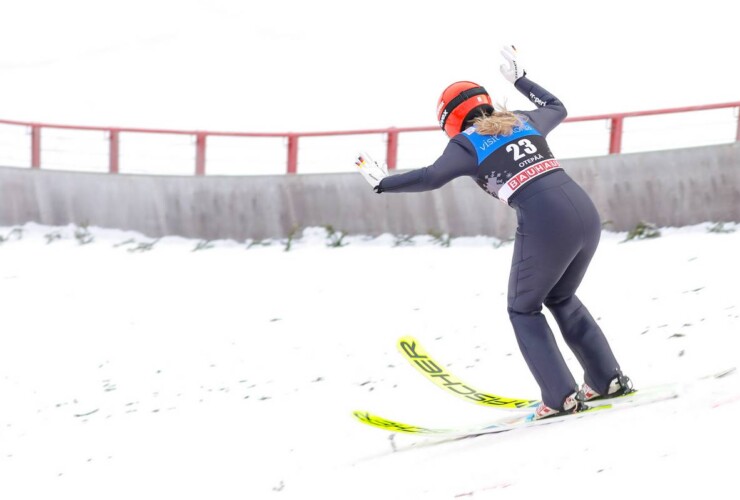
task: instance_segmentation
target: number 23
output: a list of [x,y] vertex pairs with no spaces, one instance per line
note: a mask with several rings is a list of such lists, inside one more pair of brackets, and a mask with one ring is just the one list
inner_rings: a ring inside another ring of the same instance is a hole
[[[512,143],[506,146],[506,151],[514,154],[514,160],[519,160],[528,154],[534,154],[537,150],[536,146],[532,144],[530,140],[526,139],[520,139],[516,144]],[[520,151],[520,146],[523,151],[525,152]]]

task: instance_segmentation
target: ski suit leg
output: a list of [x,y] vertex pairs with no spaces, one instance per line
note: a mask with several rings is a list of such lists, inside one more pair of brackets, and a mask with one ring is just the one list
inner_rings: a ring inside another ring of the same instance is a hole
[[[554,336],[542,312],[542,304],[547,304],[555,317],[567,342],[594,381],[603,379],[603,375],[613,367],[611,352],[601,331],[574,294],[585,273],[598,243],[600,224],[596,211],[587,195],[565,173],[560,172],[537,181],[536,189],[528,189],[511,204],[517,211],[518,224],[508,291],[508,312],[522,353],[541,390],[543,402],[553,408],[560,408],[565,398],[579,388],[558,347]],[[604,368],[605,361],[610,368]]]
[[581,249],[565,271],[561,278],[548,294],[544,302],[555,319],[566,343],[575,355],[584,370],[586,383],[600,393],[605,393],[611,380],[616,376],[620,369],[617,361],[602,330],[575,294],[587,270],[598,245],[601,233],[601,225],[597,211],[587,194],[575,182],[561,186],[562,190],[576,209],[582,222],[583,232],[583,241]]

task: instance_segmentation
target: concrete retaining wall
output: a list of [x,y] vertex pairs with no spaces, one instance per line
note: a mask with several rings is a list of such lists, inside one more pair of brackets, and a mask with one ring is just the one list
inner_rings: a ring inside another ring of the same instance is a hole
[[[284,237],[295,228],[330,225],[349,234],[424,234],[431,230],[458,236],[479,234],[507,238],[515,233],[514,211],[485,194],[471,179],[457,179],[437,191],[425,193],[376,195],[358,173],[229,177],[225,176],[193,177],[118,175],[36,170],[0,167],[0,226],[11,226],[31,221],[52,226],[74,224],[139,231],[151,237],[174,235],[204,239],[235,239]],[[661,226],[679,226],[708,221],[740,221],[740,143],[656,152],[560,160],[564,167],[592,196],[604,220],[611,220],[615,230],[629,230],[641,221],[653,222]]]

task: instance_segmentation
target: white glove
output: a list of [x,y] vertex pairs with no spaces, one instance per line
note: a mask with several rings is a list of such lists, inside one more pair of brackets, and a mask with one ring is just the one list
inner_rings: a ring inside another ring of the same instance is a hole
[[508,64],[503,64],[499,67],[501,72],[506,79],[512,83],[514,83],[520,78],[526,75],[526,72],[517,61],[517,53],[516,48],[512,45],[508,46],[504,46],[500,53],[506,60]]
[[377,188],[383,178],[388,176],[387,164],[379,164],[375,161],[366,153],[360,153],[357,157],[355,164],[367,182],[375,189]]

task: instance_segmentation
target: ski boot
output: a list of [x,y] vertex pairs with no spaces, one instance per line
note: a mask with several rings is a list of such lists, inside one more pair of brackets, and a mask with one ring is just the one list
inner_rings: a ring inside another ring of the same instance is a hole
[[580,401],[582,402],[612,398],[624,395],[629,394],[635,391],[630,378],[618,371],[618,374],[610,383],[606,394],[600,394],[584,382],[580,392],[581,397]]

